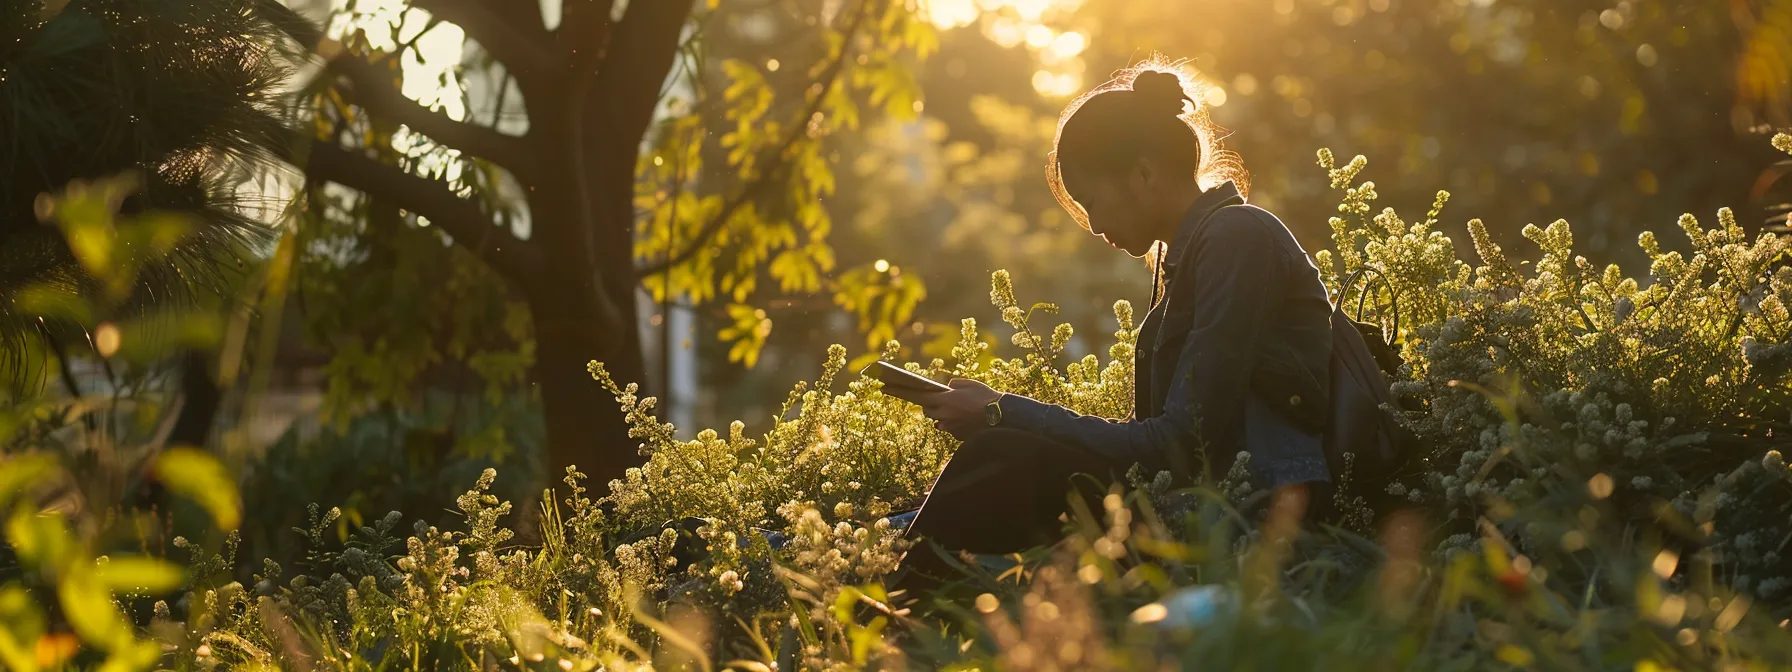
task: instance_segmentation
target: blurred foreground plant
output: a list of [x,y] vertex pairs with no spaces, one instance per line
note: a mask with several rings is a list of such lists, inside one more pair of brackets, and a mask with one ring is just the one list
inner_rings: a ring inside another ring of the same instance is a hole
[[14,297],[12,309],[86,330],[112,387],[109,394],[65,397],[21,396],[0,414],[0,513],[5,519],[0,571],[0,662],[15,670],[55,669],[70,663],[113,669],[143,669],[163,656],[162,643],[139,636],[129,609],[136,597],[166,594],[201,578],[159,557],[166,543],[167,521],[128,499],[149,478],[198,505],[218,529],[234,530],[243,518],[234,483],[216,457],[191,447],[160,448],[168,426],[155,397],[134,394],[132,370],[111,367],[146,364],[184,347],[215,344],[221,323],[195,315],[155,313],[118,317],[120,306],[129,300],[139,269],[160,263],[192,228],[182,217],[156,213],[120,218],[118,208],[142,183],[133,175],[72,184],[60,195],[41,194],[36,212],[46,225],[59,226],[92,286],[58,277],[24,288]]

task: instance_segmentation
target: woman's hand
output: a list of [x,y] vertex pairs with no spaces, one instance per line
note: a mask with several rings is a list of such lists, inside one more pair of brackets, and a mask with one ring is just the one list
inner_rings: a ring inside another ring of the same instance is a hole
[[914,396],[913,401],[922,406],[925,415],[934,420],[935,426],[951,434],[962,442],[978,431],[987,427],[985,406],[1001,397],[1001,393],[976,380],[960,378],[954,378],[948,383],[951,390]]

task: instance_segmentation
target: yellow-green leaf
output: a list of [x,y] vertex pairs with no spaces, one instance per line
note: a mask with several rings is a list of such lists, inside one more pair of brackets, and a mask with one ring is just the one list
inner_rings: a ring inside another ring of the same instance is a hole
[[184,215],[173,213],[162,213],[158,212],[139,216],[121,227],[118,233],[120,241],[129,244],[141,254],[147,255],[151,259],[166,255],[183,239],[191,233],[194,227],[190,219]]
[[46,629],[46,618],[41,608],[27,590],[16,584],[9,584],[0,588],[0,668],[12,670],[37,670],[33,648]]
[[109,220],[93,221],[83,219],[68,223],[65,233],[70,249],[87,270],[97,275],[104,275],[113,270],[112,266],[113,252],[116,245],[116,231]]
[[96,570],[97,577],[104,586],[114,591],[143,591],[149,593],[164,593],[180,587],[184,577],[182,568],[174,564],[148,557],[109,558],[99,564]]
[[94,307],[72,287],[50,283],[40,283],[20,289],[13,295],[13,303],[19,313],[39,317],[65,320],[85,326],[92,326],[96,321]]
[[112,655],[98,668],[98,672],[128,672],[145,669],[154,665],[160,656],[160,644],[148,641],[134,641],[123,645],[113,651]]
[[221,341],[225,327],[224,316],[204,311],[187,311],[155,314],[125,321],[120,326],[119,356],[132,361],[146,362],[163,357],[180,348],[204,349],[212,347]]
[[241,512],[240,498],[234,482],[227,474],[222,464],[213,455],[190,447],[173,447],[164,451],[156,460],[156,474],[173,491],[198,503],[207,510],[221,529],[234,530],[240,524]]
[[75,550],[75,542],[70,536],[60,516],[37,514],[22,506],[9,519],[6,526],[6,538],[20,559],[31,565],[59,568],[66,564]]
[[111,597],[92,568],[77,568],[64,574],[58,588],[58,595],[66,617],[73,630],[85,641],[100,648],[110,650],[127,643],[130,637],[129,627],[112,601]]
[[27,649],[23,640],[32,638],[15,638],[15,633],[0,628],[0,665],[9,670],[17,670],[21,672],[35,672],[39,669],[35,662],[34,655],[27,653]]
[[1515,667],[1530,667],[1535,659],[1529,650],[1513,644],[1507,644],[1500,647],[1497,654],[1499,660]]
[[[40,482],[47,478],[56,467],[55,459],[47,455],[35,454],[0,459],[0,508],[9,504],[12,498],[31,484]],[[0,433],[0,438],[5,438],[4,433]]]

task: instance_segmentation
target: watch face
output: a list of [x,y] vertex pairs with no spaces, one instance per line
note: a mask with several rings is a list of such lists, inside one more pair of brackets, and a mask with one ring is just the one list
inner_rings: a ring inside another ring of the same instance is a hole
[[986,424],[993,426],[998,424],[1001,419],[1001,415],[1000,408],[997,404],[993,402],[985,406]]

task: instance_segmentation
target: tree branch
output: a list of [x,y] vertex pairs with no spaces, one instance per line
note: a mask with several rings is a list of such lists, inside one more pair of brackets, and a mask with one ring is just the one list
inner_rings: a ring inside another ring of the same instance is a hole
[[[491,161],[517,173],[526,166],[526,147],[521,139],[501,133],[494,128],[454,120],[421,105],[403,95],[392,74],[373,63],[344,53],[338,44],[328,38],[321,28],[276,0],[258,0],[257,8],[306,52],[323,55],[330,66],[350,80],[359,96],[358,102],[375,114],[382,114],[461,152]],[[522,81],[525,71],[545,72],[553,61],[538,43],[546,40],[546,32],[533,39],[517,31],[512,24],[472,0],[413,0],[415,5],[459,26],[506,65],[506,72]]]
[[308,52],[315,51],[324,37],[322,29],[315,23],[301,15],[278,0],[257,0],[256,9],[270,18],[271,23],[282,31],[301,48]]
[[451,236],[456,244],[470,251],[505,277],[518,282],[539,265],[532,248],[495,225],[493,219],[481,210],[476,201],[461,198],[452,191],[446,182],[418,176],[332,144],[319,141],[311,144],[304,170],[308,178],[327,181],[389,199],[399,207],[426,218]]
[[504,134],[494,128],[456,120],[406,97],[393,80],[393,74],[372,63],[352,55],[341,54],[329,66],[347,78],[353,87],[355,103],[372,113],[405,125],[443,145],[458,150],[467,155],[488,160],[511,171],[522,181],[529,164],[526,143],[521,138]]
[[789,134],[773,152],[769,152],[771,168],[763,171],[724,205],[718,214],[703,226],[687,248],[660,261],[637,269],[635,274],[637,280],[666,271],[695,257],[723,227],[741,207],[775,184],[776,180],[788,166],[788,153],[799,141],[807,136],[808,120],[818,113],[828,94],[838,82],[850,55],[852,39],[869,14],[869,6],[872,0],[864,0],[848,26],[838,56],[824,71],[816,82],[820,87],[816,94],[790,128]]
[[[425,11],[461,27],[463,31],[522,80],[530,80],[549,73],[555,65],[556,58],[546,47],[550,37],[540,23],[539,10],[523,8],[497,12],[482,0],[412,0],[412,6]],[[525,23],[516,17],[533,12],[536,20]]]

